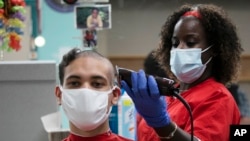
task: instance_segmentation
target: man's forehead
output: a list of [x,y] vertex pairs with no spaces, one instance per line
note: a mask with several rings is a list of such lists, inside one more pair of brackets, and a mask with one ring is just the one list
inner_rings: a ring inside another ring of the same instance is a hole
[[81,76],[79,75],[83,74],[91,76],[101,76],[103,77],[108,76],[111,71],[110,66],[109,67],[108,62],[104,61],[104,59],[90,57],[86,57],[80,57],[75,60],[71,63],[65,68],[65,75],[68,74],[70,75],[75,74]]

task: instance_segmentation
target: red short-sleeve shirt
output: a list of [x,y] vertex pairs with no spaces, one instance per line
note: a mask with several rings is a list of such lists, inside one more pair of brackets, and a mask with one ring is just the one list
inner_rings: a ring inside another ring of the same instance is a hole
[[[217,82],[212,78],[207,80],[196,86],[191,88],[187,91],[182,93],[181,95],[190,106],[192,110],[192,113],[194,121],[194,136],[198,137],[202,141],[229,141],[230,125],[233,124],[239,124],[240,120],[240,113],[237,105],[234,99],[231,94],[223,84]],[[178,99],[170,97],[166,97],[168,105],[167,110],[170,115],[171,119],[182,129],[190,133],[191,133],[190,115],[184,105]],[[144,119],[139,116],[137,118],[137,135],[138,141],[160,141],[157,135],[152,128],[148,126]]]
[[107,133],[102,134],[92,137],[83,137],[70,133],[70,135],[62,141],[133,141],[130,139],[128,139],[118,135],[111,132],[107,132]]

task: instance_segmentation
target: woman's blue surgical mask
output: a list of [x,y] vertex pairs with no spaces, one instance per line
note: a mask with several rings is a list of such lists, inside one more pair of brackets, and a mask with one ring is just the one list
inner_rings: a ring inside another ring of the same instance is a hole
[[189,83],[189,84],[197,80],[202,75],[206,68],[206,65],[211,61],[212,57],[210,57],[208,61],[204,64],[202,64],[201,55],[204,52],[211,48],[211,46],[209,46],[209,47],[203,50],[200,49],[202,48],[181,49],[172,49],[171,51],[170,58],[170,62],[171,70],[176,77],[181,81],[185,83]]

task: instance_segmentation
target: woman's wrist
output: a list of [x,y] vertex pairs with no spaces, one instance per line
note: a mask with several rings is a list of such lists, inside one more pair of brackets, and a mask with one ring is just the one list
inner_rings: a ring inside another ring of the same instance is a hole
[[165,126],[161,127],[154,128],[154,129],[158,135],[158,136],[161,140],[170,139],[174,137],[176,132],[178,128],[177,124],[175,122],[171,121],[170,124]]
[[176,123],[175,122],[171,122],[174,124],[174,129],[169,135],[165,136],[159,136],[160,139],[170,139],[174,137],[175,133],[176,132],[178,127]]

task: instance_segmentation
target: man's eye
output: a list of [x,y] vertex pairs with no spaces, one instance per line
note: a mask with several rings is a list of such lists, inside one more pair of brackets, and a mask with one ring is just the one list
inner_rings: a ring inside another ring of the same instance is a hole
[[100,88],[104,86],[104,83],[97,82],[93,82],[92,85],[94,88]]
[[70,81],[72,82],[68,82],[67,85],[69,88],[75,88],[80,86],[81,84],[77,81]]

